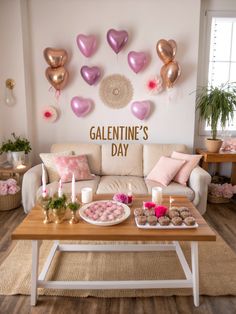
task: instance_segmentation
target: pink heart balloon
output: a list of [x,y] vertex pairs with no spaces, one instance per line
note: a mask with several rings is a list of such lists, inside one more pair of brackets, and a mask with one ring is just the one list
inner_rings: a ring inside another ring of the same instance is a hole
[[128,40],[128,35],[127,31],[119,31],[112,29],[110,29],[107,33],[107,39],[108,43],[115,53],[118,54],[122,49],[124,47]]
[[132,51],[128,53],[128,63],[131,69],[136,73],[140,72],[143,69],[147,63],[147,56],[145,52],[138,52]]
[[142,120],[146,119],[148,116],[150,112],[151,106],[149,101],[136,101],[131,104],[131,110],[134,116],[139,119]]
[[95,67],[82,66],[80,71],[81,75],[86,82],[90,85],[94,85],[98,80],[101,74],[100,69],[98,67],[94,66]]
[[89,57],[95,52],[97,45],[97,41],[95,36],[93,35],[88,35],[88,36],[81,34],[79,34],[76,39],[78,47],[81,52],[84,56]]
[[78,118],[79,117],[83,117],[87,115],[90,111],[92,107],[92,101],[90,99],[86,99],[81,97],[76,96],[72,98],[71,102],[71,106],[72,110]]

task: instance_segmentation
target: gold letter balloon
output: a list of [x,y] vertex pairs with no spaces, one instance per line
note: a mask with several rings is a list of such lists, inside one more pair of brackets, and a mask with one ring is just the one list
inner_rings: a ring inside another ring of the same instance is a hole
[[177,45],[175,41],[173,39],[169,40],[162,39],[157,42],[156,49],[157,53],[159,57],[163,62],[164,64],[162,67],[160,72],[163,82],[167,88],[171,88],[176,82],[181,73],[181,70],[179,65],[177,61],[174,60],[177,50]]

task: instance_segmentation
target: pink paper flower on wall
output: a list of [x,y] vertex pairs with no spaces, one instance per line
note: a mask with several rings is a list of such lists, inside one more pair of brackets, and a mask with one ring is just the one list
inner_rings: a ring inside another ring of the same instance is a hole
[[152,78],[147,81],[146,86],[148,92],[154,95],[159,93],[161,92],[163,88],[162,87],[162,81],[161,77],[157,76],[156,76]]
[[57,109],[52,106],[49,106],[45,107],[42,111],[42,117],[45,121],[50,122],[55,122],[57,120],[58,116]]

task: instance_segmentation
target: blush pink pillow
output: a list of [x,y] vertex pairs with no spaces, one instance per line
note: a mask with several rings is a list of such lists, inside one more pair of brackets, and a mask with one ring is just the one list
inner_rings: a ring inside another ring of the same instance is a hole
[[185,163],[185,161],[183,160],[175,159],[168,157],[162,156],[151,171],[145,179],[150,180],[158,182],[165,186],[167,186],[172,180],[175,176],[176,174]]
[[63,156],[55,157],[55,162],[57,170],[61,178],[62,182],[68,182],[72,181],[72,177],[74,172],[75,180],[89,180],[94,178],[91,174],[87,160],[87,159],[86,155],[81,155],[79,156]]
[[176,152],[174,151],[171,156],[173,158],[181,160],[185,160],[186,162],[182,168],[178,171],[174,178],[174,181],[179,183],[183,185],[186,185],[186,181],[187,182],[192,171],[198,164],[202,156],[203,155],[193,155]]

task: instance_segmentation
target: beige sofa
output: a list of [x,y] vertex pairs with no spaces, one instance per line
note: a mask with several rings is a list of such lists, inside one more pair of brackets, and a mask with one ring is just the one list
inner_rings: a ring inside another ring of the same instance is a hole
[[[173,151],[183,152],[187,153],[187,146],[179,144],[129,144],[127,155],[122,157],[112,156],[110,144],[70,144],[53,144],[51,148],[51,153],[61,152],[70,150],[79,155],[83,154],[87,155],[89,164],[91,171],[95,176],[94,180],[76,182],[76,192],[79,193],[82,187],[92,187],[94,193],[101,194],[106,193],[111,194],[127,191],[128,183],[131,182],[134,194],[142,194],[151,193],[152,186],[162,186],[156,182],[145,180],[145,178],[155,165],[161,156],[170,156]],[[181,185],[175,182],[171,182],[167,187],[163,187],[163,193],[169,195],[185,195],[198,209],[202,215],[206,210],[208,185],[211,179],[210,175],[198,166],[191,173],[187,186]],[[30,169],[23,177],[22,192],[22,197],[24,210],[27,214],[35,204],[36,197],[41,194],[41,173],[42,169],[41,164]],[[48,182],[47,189],[52,193],[58,190],[58,182]],[[71,189],[71,184],[67,183],[62,185],[64,193],[70,193]]]

